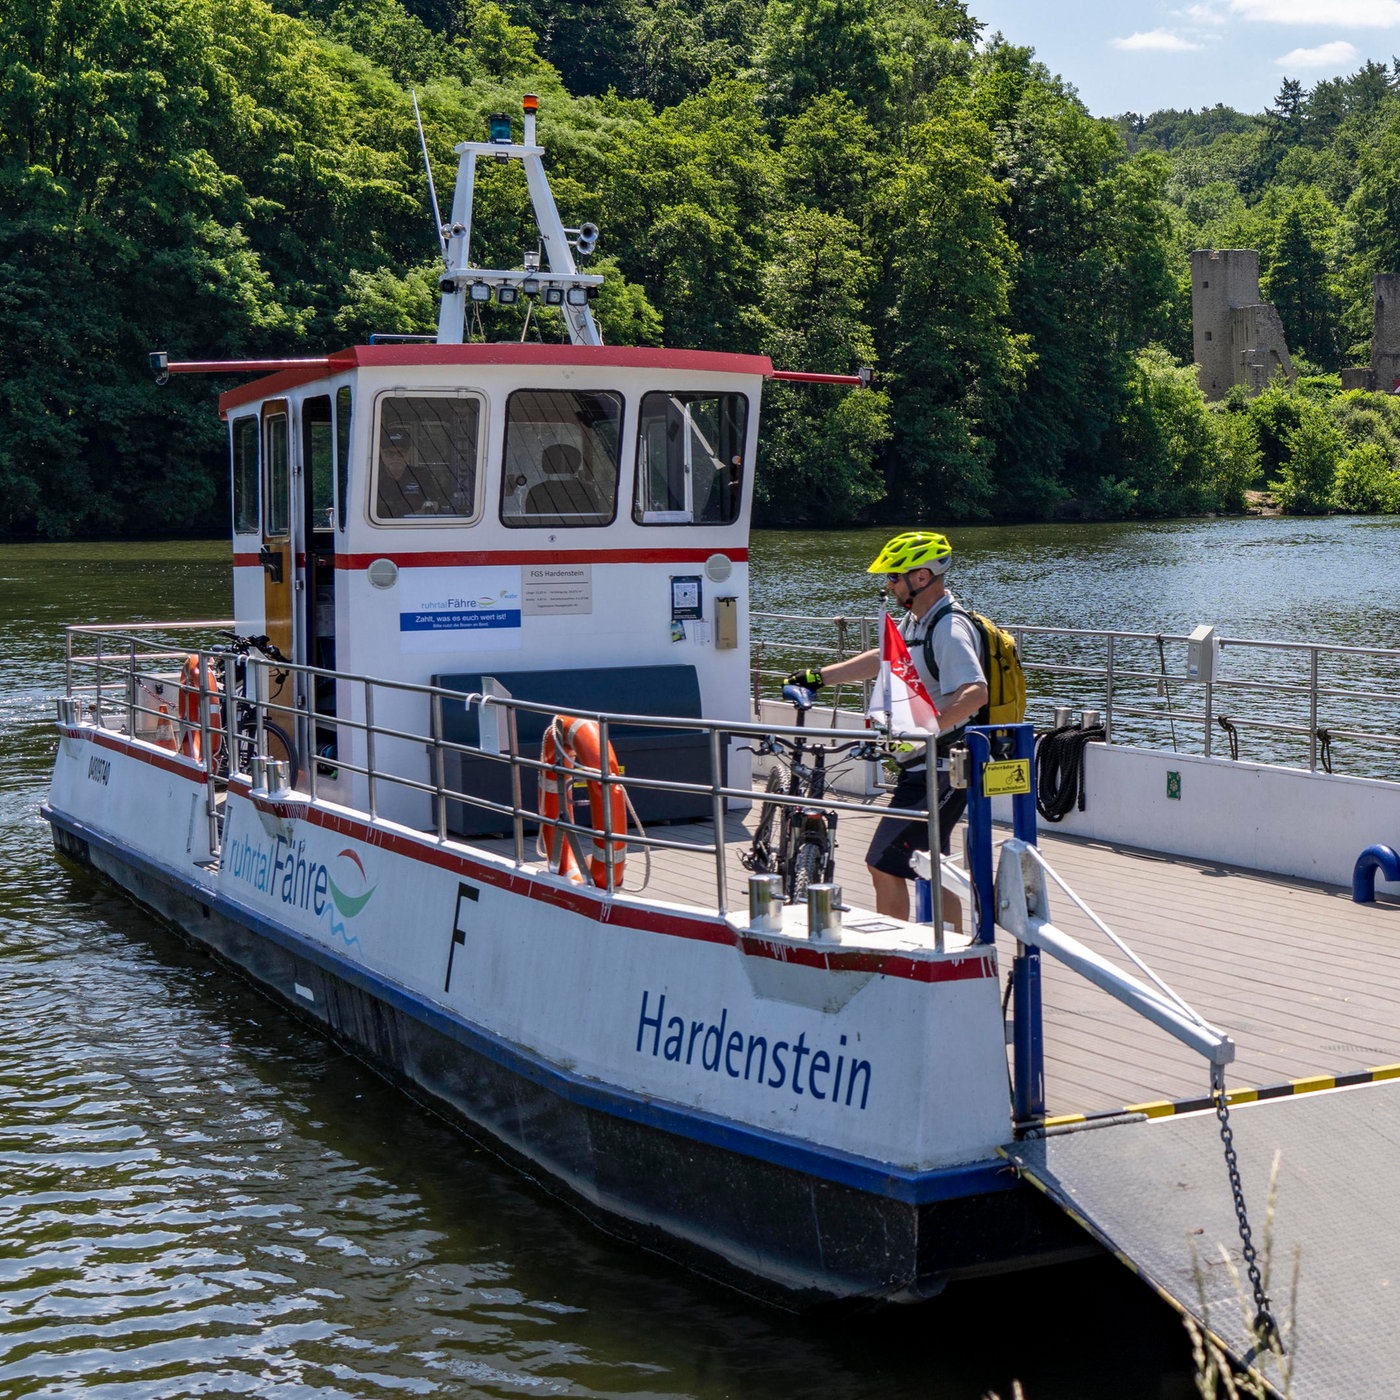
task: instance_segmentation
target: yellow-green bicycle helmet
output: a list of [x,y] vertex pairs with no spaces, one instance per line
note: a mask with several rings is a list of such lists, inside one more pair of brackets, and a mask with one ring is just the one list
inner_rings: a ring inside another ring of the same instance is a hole
[[887,542],[867,570],[869,574],[903,574],[917,568],[924,568],[936,575],[944,574],[949,564],[952,551],[948,540],[941,534],[925,531],[913,531],[900,534]]

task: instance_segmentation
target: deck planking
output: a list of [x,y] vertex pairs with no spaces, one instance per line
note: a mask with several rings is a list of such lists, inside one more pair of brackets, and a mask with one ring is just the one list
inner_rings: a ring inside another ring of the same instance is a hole
[[[1400,1062],[1400,904],[1388,901],[1356,906],[1344,889],[1041,831],[1040,848],[1068,885],[1180,996],[1236,1042],[1236,1061],[1226,1072],[1230,1088],[1265,1088],[1316,1076],[1333,1076]],[[1208,1069],[1201,1058],[1046,956],[1042,958],[1047,1106],[1050,1115],[1100,1113],[1142,1103],[1202,1098],[1208,1091]],[[709,823],[657,826],[650,834],[692,849],[653,851],[648,897],[714,908],[714,857],[693,848],[711,841]],[[873,903],[863,855],[879,812],[841,815],[836,873],[848,905],[869,908]],[[1051,921],[1127,971],[1136,970],[1053,883],[1050,888]],[[726,819],[726,876],[730,911],[747,909],[746,873],[739,859],[757,816],[757,808]],[[626,889],[640,887],[644,860],[636,849],[628,857]],[[998,950],[1004,978],[1014,953],[1014,942],[998,931]],[[960,858],[963,826],[954,837],[954,858]],[[509,843],[485,843],[505,852]]]

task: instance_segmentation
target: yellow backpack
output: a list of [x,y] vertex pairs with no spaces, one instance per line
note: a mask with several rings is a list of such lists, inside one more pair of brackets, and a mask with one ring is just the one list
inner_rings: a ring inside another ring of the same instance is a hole
[[945,614],[956,611],[971,621],[979,638],[980,657],[988,688],[988,702],[968,723],[980,725],[1003,725],[1022,722],[1025,718],[1027,699],[1025,675],[1014,637],[986,616],[950,603],[946,609],[936,612],[925,633],[923,641],[924,660],[931,677],[937,682],[939,674],[933,655],[932,638],[934,628]]

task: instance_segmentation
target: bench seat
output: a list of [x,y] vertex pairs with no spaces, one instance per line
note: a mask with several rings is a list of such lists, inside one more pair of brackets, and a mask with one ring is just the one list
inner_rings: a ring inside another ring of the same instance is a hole
[[[686,664],[441,674],[431,678],[434,685],[466,694],[482,692],[484,677],[489,674],[512,698],[551,706],[555,713],[597,712],[701,718],[700,686],[695,668]],[[609,739],[626,776],[703,784],[710,784],[709,740],[706,733],[678,728],[618,724],[609,726]],[[494,758],[449,751],[444,764],[448,789],[507,805],[511,800],[510,766]],[[642,824],[710,818],[712,811],[709,795],[629,788],[631,800]],[[448,829],[459,836],[506,835],[510,829],[509,817],[466,803],[448,802]],[[479,708],[443,700],[441,737],[450,742],[480,749]],[[549,715],[516,711],[517,749],[523,756],[538,758]],[[522,805],[533,813],[539,811],[536,773],[521,769]]]

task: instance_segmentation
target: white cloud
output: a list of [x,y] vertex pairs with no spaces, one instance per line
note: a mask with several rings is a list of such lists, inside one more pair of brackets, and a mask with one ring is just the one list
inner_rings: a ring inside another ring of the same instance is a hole
[[1359,51],[1351,43],[1344,41],[1335,41],[1312,48],[1298,48],[1275,60],[1275,65],[1293,72],[1313,68],[1329,68],[1335,70],[1349,68],[1360,56]]
[[1323,24],[1333,28],[1383,28],[1400,27],[1400,0],[1228,0],[1230,13],[1240,19],[1285,24]]
[[1126,37],[1112,39],[1111,44],[1120,50],[1135,51],[1188,51],[1200,49],[1200,45],[1163,29],[1135,33]]
[[1226,23],[1226,16],[1212,4],[1194,3],[1175,13],[1194,24],[1201,25],[1219,26]]

